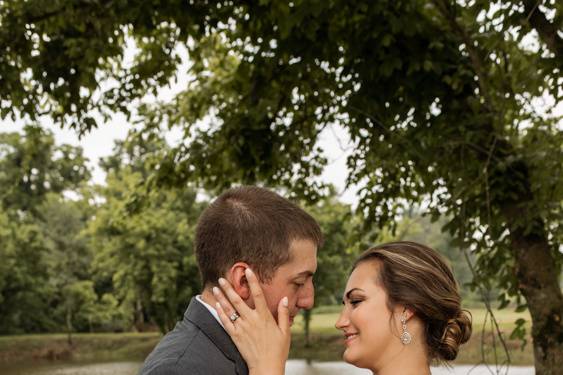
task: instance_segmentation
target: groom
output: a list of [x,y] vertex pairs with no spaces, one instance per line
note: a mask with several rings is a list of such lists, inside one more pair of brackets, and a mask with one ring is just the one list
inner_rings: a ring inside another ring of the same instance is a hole
[[277,307],[281,298],[288,296],[290,321],[303,309],[311,309],[314,302],[314,290],[312,278],[317,266],[316,253],[322,242],[321,228],[310,215],[293,203],[273,192],[259,187],[245,186],[225,191],[202,213],[196,229],[195,252],[204,287],[202,293],[191,300],[182,320],[159,343],[147,358],[139,375],[217,375],[228,374],[248,375],[246,364],[223,327],[214,306],[216,301],[211,290],[221,276],[225,278],[233,285],[235,290],[251,308],[254,304],[244,272],[249,266],[259,277],[269,309],[277,320]]

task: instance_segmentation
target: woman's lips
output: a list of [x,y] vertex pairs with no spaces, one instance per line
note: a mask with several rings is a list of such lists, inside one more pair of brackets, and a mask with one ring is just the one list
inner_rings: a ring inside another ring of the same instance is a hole
[[358,337],[358,334],[356,333],[346,333],[345,336],[344,344],[347,345],[349,345],[352,341]]

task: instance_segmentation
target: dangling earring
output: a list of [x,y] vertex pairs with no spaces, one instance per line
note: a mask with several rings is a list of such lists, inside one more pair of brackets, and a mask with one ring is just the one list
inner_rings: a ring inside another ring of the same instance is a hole
[[411,334],[407,331],[406,319],[406,315],[403,313],[402,317],[401,315],[402,331],[403,331],[400,337],[400,339],[403,345],[407,345],[411,343],[412,339],[412,338]]

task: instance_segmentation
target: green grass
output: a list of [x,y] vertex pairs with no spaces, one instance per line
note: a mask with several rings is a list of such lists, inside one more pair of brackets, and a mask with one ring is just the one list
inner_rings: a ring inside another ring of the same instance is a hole
[[[153,332],[149,333],[113,333],[73,334],[73,347],[68,347],[66,334],[55,334],[0,336],[0,362],[13,362],[38,359],[67,360],[85,360],[102,361],[124,359],[142,361],[161,338],[160,333]],[[340,360],[343,348],[342,335],[334,326],[340,311],[340,306],[328,306],[317,309],[313,315],[311,325],[311,339],[309,347],[305,345],[302,316],[297,317],[292,328],[293,335],[290,357],[317,360]],[[473,317],[473,335],[469,342],[461,347],[456,364],[474,364],[482,361],[482,352],[486,354],[485,359],[486,363],[495,363],[493,348],[493,337],[488,323],[483,336],[482,331],[485,321],[485,309],[472,308],[471,312]],[[508,347],[512,365],[533,365],[533,359],[531,339],[528,334],[528,343],[524,350],[520,350],[521,341],[508,339],[516,319],[523,318],[530,322],[529,313],[517,313],[506,310],[494,312]],[[497,360],[500,364],[506,358],[499,352]],[[499,347],[498,337],[495,342]],[[527,323],[528,332],[530,327]]]
[[143,360],[161,338],[160,333],[152,332],[150,333],[81,333],[72,335],[72,346],[68,345],[66,334],[52,334],[0,336],[0,362],[15,362],[38,359],[59,360],[103,360],[120,359]]

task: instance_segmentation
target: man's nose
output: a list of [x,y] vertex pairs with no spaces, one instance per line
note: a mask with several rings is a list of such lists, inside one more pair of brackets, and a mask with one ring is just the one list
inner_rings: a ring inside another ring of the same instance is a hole
[[314,287],[312,281],[309,281],[304,287],[297,301],[297,307],[303,309],[307,310],[312,308],[314,305]]

